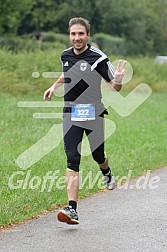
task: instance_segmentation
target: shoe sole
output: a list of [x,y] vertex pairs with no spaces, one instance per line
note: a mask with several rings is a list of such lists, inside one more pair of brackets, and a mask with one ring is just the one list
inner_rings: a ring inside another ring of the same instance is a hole
[[67,215],[61,211],[59,211],[57,215],[57,219],[61,222],[64,222],[68,224],[75,225],[75,224],[79,224],[79,221],[74,219],[71,219],[70,216]]

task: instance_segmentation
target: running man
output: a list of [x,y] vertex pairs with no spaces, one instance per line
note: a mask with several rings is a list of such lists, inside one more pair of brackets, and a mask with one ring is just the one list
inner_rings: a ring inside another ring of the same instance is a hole
[[114,177],[109,166],[108,159],[104,151],[104,115],[108,113],[101,101],[101,85],[102,77],[111,86],[112,91],[120,91],[125,69],[126,61],[120,60],[115,71],[107,56],[100,50],[87,43],[90,37],[90,25],[88,20],[80,17],[70,19],[69,24],[69,31],[72,47],[69,48],[63,51],[61,58],[63,70],[61,75],[50,88],[45,91],[44,96],[44,100],[50,100],[54,91],[62,85],[64,85],[64,98],[63,121],[63,126],[64,146],[67,159],[66,180],[66,184],[68,199],[68,206],[58,212],[57,217],[59,221],[69,224],[79,224],[77,209],[77,205],[79,188],[79,170],[81,155],[81,145],[84,132],[88,138],[93,159],[97,162],[101,171],[104,176],[104,185],[110,190],[114,189],[115,185]]

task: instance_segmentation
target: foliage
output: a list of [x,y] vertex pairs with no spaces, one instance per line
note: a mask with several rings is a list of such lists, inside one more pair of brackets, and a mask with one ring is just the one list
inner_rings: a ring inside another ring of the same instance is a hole
[[23,18],[31,9],[35,1],[36,0],[30,0],[32,1],[26,0],[21,0],[23,1],[17,0],[14,1],[14,2],[11,0],[0,0],[0,34],[11,34],[16,35],[18,31],[19,27],[23,20]]
[[122,38],[118,37],[114,37],[108,34],[100,33],[98,33],[93,36],[93,41],[97,43],[97,44],[100,48],[101,49],[108,55],[112,54],[119,55],[125,55],[126,49],[125,40]]
[[96,33],[105,33],[116,37],[120,37],[124,39],[126,44],[126,51],[127,55],[133,55],[137,54],[144,55],[167,54],[167,18],[167,0],[142,0],[138,1],[134,0],[95,0],[80,0],[78,3],[78,0],[31,0],[33,1],[23,0],[22,1],[16,0],[14,4],[12,0],[0,1],[0,31],[1,35],[19,35],[46,32],[67,33],[68,23],[69,19],[76,16],[82,16],[90,20],[92,36]]
[[42,33],[43,39],[45,41],[53,42],[57,42],[61,43],[67,47],[71,46],[70,45],[69,36],[67,34],[63,34],[51,32],[44,32],[46,33]]
[[25,37],[24,38],[18,37],[1,37],[0,40],[0,48],[10,50],[17,53],[20,51],[25,51],[29,52],[37,50],[47,50],[52,48],[56,49],[60,47],[60,44],[64,43],[64,47],[68,45],[67,41],[66,36],[62,36],[58,34],[57,36],[55,35],[56,38],[53,42],[53,35],[52,37],[49,35],[45,37],[44,35],[44,41],[36,40],[35,38]]
[[[0,50],[0,92],[10,93],[11,95],[33,93],[38,93],[45,90],[47,86],[50,86],[55,79],[43,78],[42,75],[43,72],[60,72],[62,68],[61,64],[60,59],[61,52],[65,49],[64,45],[59,43],[55,49],[50,47],[45,50],[38,50],[27,52],[29,53],[23,51],[15,53],[12,51]],[[144,57],[136,58],[130,58],[125,58],[131,65],[133,69],[133,77],[131,81],[128,85],[124,85],[124,89],[128,89],[128,91],[138,84],[141,83],[146,83],[150,85],[154,91],[167,91],[166,75],[167,69],[167,64],[163,65],[155,62],[153,58]],[[32,78],[32,72],[39,72],[40,75],[39,78]],[[114,61],[120,58],[115,56],[110,56],[110,62]],[[44,42],[43,45],[46,43],[51,43],[49,42]]]

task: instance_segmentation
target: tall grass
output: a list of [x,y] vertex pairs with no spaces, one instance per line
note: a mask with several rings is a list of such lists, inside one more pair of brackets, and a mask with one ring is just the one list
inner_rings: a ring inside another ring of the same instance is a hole
[[[0,91],[8,93],[14,95],[21,93],[22,94],[27,94],[30,92],[32,93],[37,92],[35,93],[41,92],[42,88],[44,90],[47,86],[51,84],[52,80],[43,78],[42,75],[43,72],[57,72],[61,71],[61,67],[60,58],[61,52],[64,48],[57,50],[51,50],[41,51],[41,50],[29,53],[23,52],[16,54],[10,51],[6,51],[0,50]],[[40,76],[37,80],[32,77],[32,72],[39,72]]]
[[130,86],[135,84],[135,82],[139,84],[139,82],[141,83],[145,83],[151,86],[152,90],[155,92],[160,92],[167,91],[167,64],[162,64],[155,62],[156,61],[152,58],[143,57],[145,58],[136,58],[138,59],[133,58],[129,58],[127,59],[128,61],[132,66],[134,74],[132,80],[127,86],[128,89]]
[[[47,79],[42,77],[42,72],[57,72],[61,71],[61,66],[60,57],[61,53],[64,48],[63,47],[56,50],[50,49],[51,50],[41,51],[41,50],[28,53],[22,52],[15,54],[10,51],[6,51],[0,50],[0,91],[8,93],[15,95],[19,93],[23,94],[32,93],[36,93],[40,92],[46,88],[46,87],[50,86],[54,79]],[[127,58],[133,69],[134,74],[132,80],[123,88],[126,90],[132,89],[136,85],[143,82],[149,84],[154,91],[166,91],[167,89],[166,75],[167,71],[167,64],[162,65],[155,62],[153,58],[148,58]],[[39,72],[40,76],[36,79],[32,77],[32,72]],[[113,61],[117,59],[115,56],[111,56],[109,60]]]

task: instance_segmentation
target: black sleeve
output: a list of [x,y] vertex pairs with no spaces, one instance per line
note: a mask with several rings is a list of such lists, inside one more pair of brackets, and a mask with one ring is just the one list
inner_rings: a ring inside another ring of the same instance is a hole
[[106,82],[110,82],[113,78],[114,80],[115,74],[115,70],[112,64],[111,63],[108,58],[104,60],[99,63],[95,69],[106,81]]

